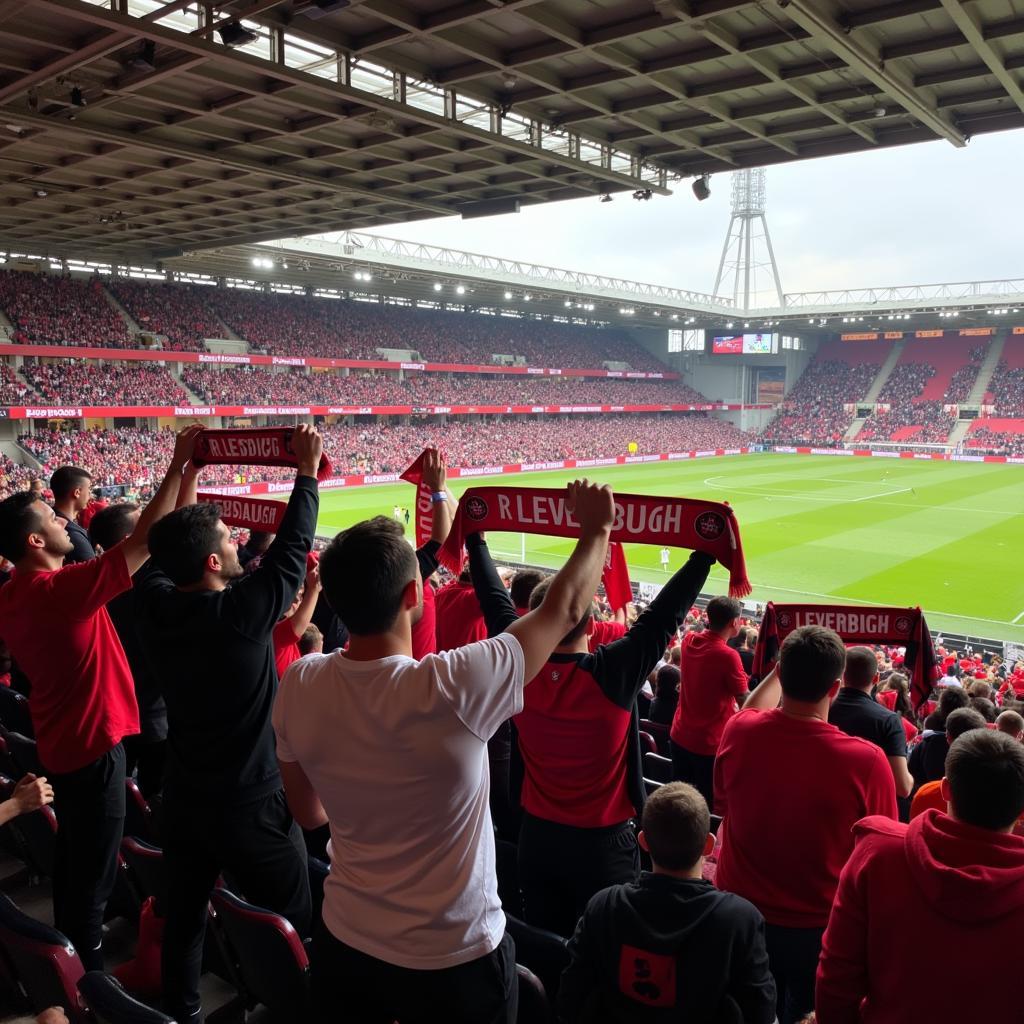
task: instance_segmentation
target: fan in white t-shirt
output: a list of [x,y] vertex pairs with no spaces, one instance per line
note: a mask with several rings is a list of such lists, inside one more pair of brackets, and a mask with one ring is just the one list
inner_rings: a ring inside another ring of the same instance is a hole
[[342,1005],[354,1018],[484,1022],[514,1020],[516,998],[514,951],[498,898],[486,742],[501,723],[523,710],[523,683],[535,677],[558,642],[576,625],[600,580],[613,513],[611,490],[582,482],[568,488],[582,532],[576,547],[539,608],[519,619],[501,635],[416,662],[411,658],[411,628],[421,611],[422,587],[416,561],[399,525],[381,516],[337,535],[320,559],[323,593],[352,634],[348,652],[308,656],[293,664],[283,678],[272,716],[288,802],[298,823],[309,829],[329,822],[331,870],[325,888],[322,926],[314,937],[314,990],[324,1016]]

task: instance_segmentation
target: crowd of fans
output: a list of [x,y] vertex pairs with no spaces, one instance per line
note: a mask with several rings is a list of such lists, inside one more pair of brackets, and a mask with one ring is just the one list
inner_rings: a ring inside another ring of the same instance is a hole
[[1016,457],[1024,456],[1024,434],[995,430],[981,425],[967,436],[966,447],[983,449],[989,452]]
[[105,364],[67,359],[37,363],[25,361],[22,366],[22,373],[40,399],[50,403],[94,406],[179,405],[188,403],[187,394],[165,368],[131,363]]
[[811,362],[761,435],[766,443],[789,444],[838,444],[853,421],[854,414],[845,410],[845,405],[858,402],[864,397],[879,368],[872,364],[853,364],[832,360]]
[[540,378],[509,376],[490,378],[460,375],[418,374],[401,380],[394,374],[341,375],[327,371],[306,373],[300,370],[271,371],[258,368],[217,368],[186,366],[181,376],[184,383],[204,401],[214,404],[273,404],[414,405],[454,405],[707,404],[707,400],[681,382],[557,377]]
[[956,421],[953,414],[944,410],[942,401],[921,401],[923,402],[895,404],[887,411],[878,411],[868,418],[857,436],[857,440],[894,440],[897,432],[904,428],[915,426],[920,428],[908,440],[917,443],[945,444]]
[[177,351],[204,351],[204,339],[222,337],[225,332],[205,303],[209,287],[181,285],[174,287],[119,278],[109,281],[109,288],[142,329],[167,338],[162,347]]
[[0,405],[21,405],[26,397],[31,397],[31,390],[12,368],[0,362]]
[[[148,505],[92,508],[91,491],[118,436],[108,431],[48,439],[67,464],[49,477],[54,514],[29,491],[0,503],[0,637],[10,684],[29,696],[29,739],[6,733],[8,758],[31,749],[48,777],[23,779],[12,803],[0,803],[0,826],[53,802],[59,827],[52,861],[54,920],[87,971],[104,969],[105,918],[139,914],[114,899],[127,777],[136,773],[150,812],[131,825],[162,848],[159,894],[142,908],[135,959],[116,968],[125,985],[180,1020],[200,1019],[204,929],[212,918],[243,996],[291,1019],[404,1021],[503,1022],[525,1020],[688,1020],[834,1024],[1016,1020],[1017,986],[993,980],[990,958],[961,955],[939,984],[927,984],[939,950],[1015,950],[1024,866],[1024,663],[935,640],[935,666],[920,645],[852,646],[821,624],[791,629],[768,666],[757,655],[758,623],[737,599],[719,595],[696,607],[715,560],[711,536],[691,537],[692,553],[662,558],[666,582],[649,604],[595,603],[617,511],[609,489],[578,483],[570,491],[578,532],[572,557],[557,574],[528,569],[502,579],[483,536],[467,531],[454,546],[460,577],[435,587],[440,548],[453,528],[443,458],[431,449],[421,465],[430,500],[431,540],[413,552],[400,508],[314,546],[322,439],[308,426],[291,435],[295,485],[275,537],[253,533],[236,551],[212,506],[195,504],[194,428],[133,438],[157,463]],[[330,441],[356,458],[434,441],[428,424],[336,429]],[[38,980],[58,968],[41,956],[38,928],[30,951],[10,960],[30,998],[66,996]],[[702,416],[649,417],[660,450],[668,428],[708,438],[725,425]],[[310,950],[310,978],[288,988],[288,932],[286,920]],[[255,963],[237,937],[262,923],[280,951]],[[603,417],[587,426],[638,426],[644,419]],[[842,628],[852,611],[820,608]],[[127,877],[142,888],[149,875],[128,865]],[[263,910],[239,909],[226,887]],[[463,525],[490,513],[467,508]]]
[[[640,454],[736,447],[749,443],[750,437],[728,423],[699,414],[665,415],[651,416],[571,416],[538,420],[522,418],[483,423],[452,421],[443,425],[427,422],[405,426],[387,423],[323,428],[325,449],[331,458],[334,475],[373,474],[403,471],[430,440],[445,451],[449,464],[468,467],[627,455],[631,442],[636,444]],[[99,483],[137,486],[151,481],[172,452],[174,434],[171,430],[149,431],[133,428],[77,431],[41,430],[22,436],[18,442],[42,463],[44,477],[63,464],[88,465]],[[290,479],[288,471],[273,467],[212,466],[203,473],[209,484]]]
[[998,364],[989,387],[992,394],[996,416],[1019,418],[1024,416],[1024,368],[1010,368],[1005,360],[1001,359]]
[[988,350],[988,346],[984,344],[973,347],[969,354],[968,362],[958,368],[953,374],[947,387],[944,399],[947,404],[959,404],[966,401],[976,381],[981,365]]
[[77,346],[118,347],[135,347],[135,341],[123,317],[106,299],[101,281],[26,272],[0,271],[0,307],[15,326],[13,341],[23,344],[55,344]]

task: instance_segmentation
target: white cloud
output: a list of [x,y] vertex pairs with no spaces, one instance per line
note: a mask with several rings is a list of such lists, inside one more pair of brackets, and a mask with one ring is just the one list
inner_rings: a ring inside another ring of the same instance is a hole
[[[1020,187],[1024,131],[976,137],[965,150],[940,142],[787,164],[768,169],[767,217],[786,292],[878,285],[1024,277],[1020,227],[1024,222],[1024,190]],[[599,203],[597,198],[529,207],[514,215],[466,221],[448,218],[378,229],[377,234],[574,269],[710,292],[730,215],[729,175],[716,175],[711,180],[712,197],[700,204],[692,196],[688,182],[678,183],[674,196],[635,202],[628,194],[617,195],[612,203]]]

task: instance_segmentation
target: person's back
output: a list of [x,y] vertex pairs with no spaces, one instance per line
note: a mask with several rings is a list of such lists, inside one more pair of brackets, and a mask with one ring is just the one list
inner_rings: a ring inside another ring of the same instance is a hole
[[461,577],[438,590],[433,596],[436,624],[437,652],[449,651],[485,638],[487,634],[487,628],[474,592],[473,585],[466,572]]
[[706,802],[692,786],[672,782],[655,791],[645,805],[640,842],[650,853],[655,870],[643,873],[639,882],[609,887],[592,897],[569,945],[570,961],[559,988],[559,1011],[566,1024],[612,1022],[709,1024],[722,1020],[741,1019],[749,1024],[775,1020],[775,992],[765,953],[763,918],[748,901],[720,890],[700,876],[705,854],[713,845]]
[[895,789],[889,765],[881,750],[862,739],[848,736],[827,722],[829,703],[838,690],[847,652],[835,632],[812,625],[792,631],[782,645],[778,668],[766,677],[726,728],[715,765],[716,811],[723,815],[716,884],[749,899],[765,917],[768,952],[778,991],[780,1022],[792,1024],[813,1007],[814,975],[820,943],[840,873],[852,846],[851,825],[869,813],[897,817]]
[[516,1006],[515,954],[497,895],[494,836],[488,804],[487,740],[497,726],[522,708],[524,683],[538,672],[558,640],[577,619],[599,580],[614,510],[610,491],[584,484],[568,489],[582,530],[577,547],[538,609],[509,623],[503,634],[416,662],[412,657],[412,627],[421,611],[422,584],[417,561],[398,524],[380,517],[339,534],[320,558],[322,582],[329,602],[350,628],[349,652],[303,659],[286,672],[273,713],[279,753],[290,808],[305,828],[331,825],[331,872],[325,887],[323,918],[313,944],[313,984],[325,1020],[342,1004],[353,1018],[477,1024],[514,1021]]
[[818,1024],[901,1024],[919,1020],[934,1024],[962,1024],[966,1021],[1010,1021],[1019,1017],[1019,998],[1012,976],[994,969],[985,956],[957,956],[948,973],[936,976],[935,951],[968,950],[1005,951],[1012,958],[1019,944],[1024,896],[1024,839],[1009,833],[1024,810],[1024,750],[1018,742],[993,730],[975,729],[963,735],[951,746],[942,787],[949,813],[929,809],[906,825],[870,816],[855,827],[856,845],[842,876],[825,938],[818,975],[816,1007]]

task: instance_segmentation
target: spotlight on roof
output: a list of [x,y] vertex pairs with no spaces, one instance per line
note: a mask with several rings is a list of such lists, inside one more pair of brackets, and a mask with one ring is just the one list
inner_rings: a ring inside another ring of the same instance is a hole
[[606,193],[601,196],[600,201],[602,203],[608,203],[613,201],[613,198],[610,194]]
[[704,201],[711,195],[710,184],[710,174],[705,174],[695,179],[692,185],[692,192],[698,201]]
[[507,90],[514,89],[517,83],[517,77],[513,74],[507,73],[503,76],[502,81],[503,87]]
[[144,72],[151,72],[156,70],[155,57],[155,44],[152,40],[148,40],[142,43],[142,48],[129,58],[127,64],[129,68]]
[[38,198],[44,198],[48,196],[47,190],[40,188],[34,189],[34,195]]
[[216,30],[224,46],[237,47],[247,45],[256,41],[258,37],[256,33],[242,26],[238,20],[232,20]]
[[433,290],[436,292],[441,292],[443,285],[439,282],[435,282],[433,285]]
[[880,105],[874,108],[872,112],[875,118],[883,118],[887,115],[887,110],[885,106]]
[[512,299],[512,293],[508,291],[507,291],[505,292],[504,293],[504,300],[508,301]]
[[460,295],[460,296],[465,294],[466,290],[465,286],[459,284],[456,288],[456,294]]

